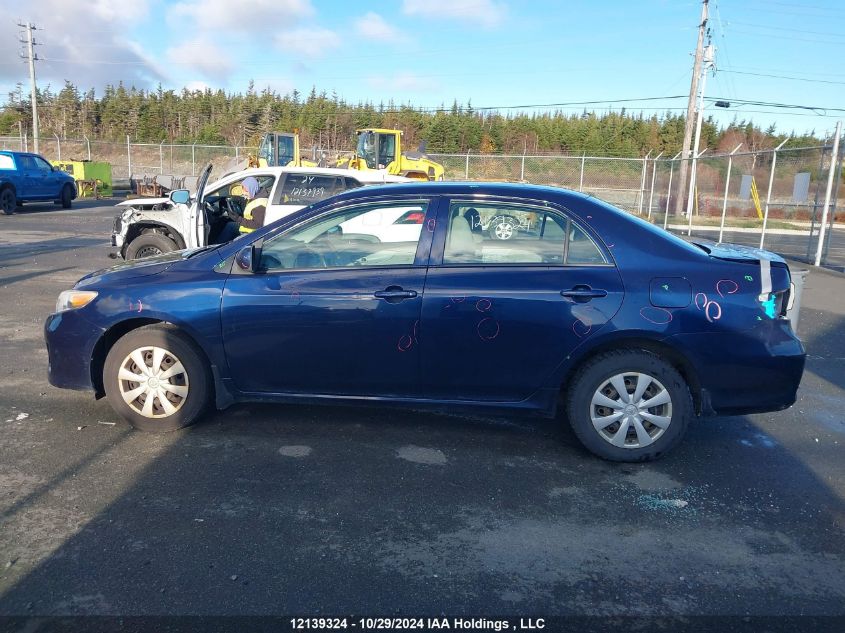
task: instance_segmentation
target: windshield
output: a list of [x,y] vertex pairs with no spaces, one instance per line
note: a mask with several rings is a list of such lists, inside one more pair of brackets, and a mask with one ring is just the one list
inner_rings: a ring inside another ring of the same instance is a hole
[[278,166],[286,166],[295,159],[294,152],[294,141],[293,137],[280,135],[277,138],[277,148]]
[[267,163],[268,166],[273,166],[272,157],[272,135],[268,134],[263,138],[259,147],[258,154],[259,159],[264,159]]
[[359,157],[363,158],[370,169],[377,169],[376,154],[376,133],[369,131],[359,133],[356,152]]

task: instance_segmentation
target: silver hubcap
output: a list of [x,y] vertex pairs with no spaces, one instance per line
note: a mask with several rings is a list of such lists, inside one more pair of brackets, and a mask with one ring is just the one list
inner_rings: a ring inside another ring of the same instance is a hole
[[128,406],[138,413],[148,418],[165,418],[177,412],[183,405],[187,397],[189,389],[188,375],[183,365],[174,354],[162,348],[149,346],[138,348],[132,352],[122,361],[118,376],[118,383],[121,395]]
[[641,448],[649,445],[661,437],[671,423],[672,413],[671,395],[658,380],[646,374],[631,372],[618,374],[605,381],[595,392],[590,405],[590,416],[592,424],[600,436],[612,445],[622,448]]
[[499,239],[505,240],[509,239],[513,234],[513,228],[511,224],[506,222],[501,222],[495,227],[495,231],[496,235]]

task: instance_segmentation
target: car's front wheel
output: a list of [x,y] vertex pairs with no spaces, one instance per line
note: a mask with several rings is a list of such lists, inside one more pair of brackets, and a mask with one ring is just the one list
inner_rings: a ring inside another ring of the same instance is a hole
[[177,250],[178,246],[173,240],[166,236],[159,233],[150,232],[148,233],[143,233],[130,242],[126,249],[126,259],[128,260],[145,258]]
[[72,204],[73,194],[72,186],[70,184],[66,184],[62,189],[60,200],[61,208],[67,209],[71,208]]
[[621,350],[602,354],[587,362],[578,372],[568,387],[566,403],[566,413],[574,432],[587,449],[600,457],[614,461],[637,462],[655,459],[673,448],[683,437],[694,409],[689,388],[682,375],[671,365],[655,354],[644,350]]
[[5,187],[0,193],[0,212],[9,215],[13,214],[17,207],[17,203],[15,191],[10,187]]
[[116,342],[107,355],[103,372],[103,382],[108,400],[115,411],[140,430],[155,432],[171,431],[190,425],[200,416],[208,404],[212,388],[208,367],[201,353],[190,340],[173,327],[162,325],[150,325],[131,331]]

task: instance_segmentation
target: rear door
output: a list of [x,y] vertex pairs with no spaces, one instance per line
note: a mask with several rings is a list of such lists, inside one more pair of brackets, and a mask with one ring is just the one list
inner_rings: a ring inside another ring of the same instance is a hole
[[359,185],[356,181],[339,175],[318,173],[298,172],[282,174],[273,192],[265,217],[265,226],[304,207]]
[[[589,231],[577,223],[563,210],[505,200],[476,200],[455,198],[441,207],[423,301],[421,325],[422,363],[422,389],[427,398],[509,402],[524,400],[547,382],[568,354],[607,323],[620,307],[624,293],[621,278],[607,251]],[[533,228],[515,233],[507,240],[498,239],[495,234],[482,228],[490,219],[504,214],[523,219]]]

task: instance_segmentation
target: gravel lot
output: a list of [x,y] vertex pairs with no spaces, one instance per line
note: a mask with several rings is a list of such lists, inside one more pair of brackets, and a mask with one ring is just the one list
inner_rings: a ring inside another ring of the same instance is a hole
[[557,615],[845,615],[845,274],[813,270],[805,287],[800,332],[810,355],[798,403],[787,412],[707,419],[693,425],[683,445],[666,459],[647,465],[612,465],[586,454],[562,422],[440,415],[397,409],[238,405],[192,428],[162,437],[137,433],[87,393],[56,390],[47,384],[42,326],[59,293],[87,271],[106,266],[113,202],[80,202],[68,212],[51,205],[30,205],[14,216],[0,216],[0,563],[0,615],[136,615],[215,614],[552,616]]

